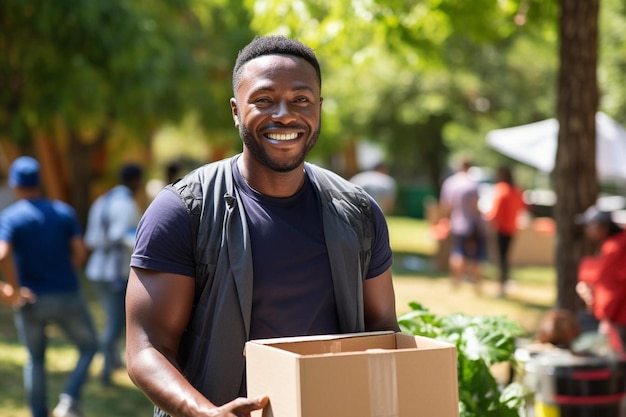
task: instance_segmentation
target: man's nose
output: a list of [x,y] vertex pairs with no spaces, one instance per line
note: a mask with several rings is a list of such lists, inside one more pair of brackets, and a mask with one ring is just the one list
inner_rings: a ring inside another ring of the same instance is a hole
[[290,107],[289,103],[285,101],[279,101],[276,105],[273,112],[272,117],[274,120],[279,121],[284,124],[288,124],[291,121],[295,120],[295,116]]

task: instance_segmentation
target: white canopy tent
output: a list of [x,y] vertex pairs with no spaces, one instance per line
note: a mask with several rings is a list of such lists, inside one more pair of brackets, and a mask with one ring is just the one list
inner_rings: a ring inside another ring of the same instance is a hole
[[[556,155],[558,131],[558,121],[553,118],[538,122],[509,128],[491,130],[487,135],[487,141],[490,146],[503,154],[547,173],[551,172],[554,167]],[[609,181],[626,181],[626,130],[606,114],[599,111],[596,115],[596,163],[599,179]]]

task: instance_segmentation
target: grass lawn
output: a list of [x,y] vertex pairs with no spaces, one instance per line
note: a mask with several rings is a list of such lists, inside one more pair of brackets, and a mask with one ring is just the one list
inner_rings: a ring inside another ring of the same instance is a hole
[[397,313],[401,314],[409,310],[409,302],[416,301],[438,314],[444,314],[460,312],[475,315],[505,315],[519,322],[529,333],[533,332],[539,319],[545,310],[553,306],[556,298],[556,271],[551,267],[526,266],[513,268],[511,272],[511,283],[509,295],[506,299],[497,299],[497,269],[495,265],[485,264],[483,290],[481,295],[476,294],[471,283],[465,283],[456,290],[451,287],[448,274],[434,269],[427,260],[434,255],[437,249],[437,243],[429,232],[427,224],[423,221],[407,218],[391,217],[388,219],[391,245],[394,252],[394,281]]
[[[545,310],[553,305],[555,297],[555,273],[552,268],[531,267],[517,268],[512,272],[513,285],[510,296],[506,299],[497,299],[495,282],[496,270],[491,264],[485,267],[485,283],[482,296],[475,294],[470,284],[463,285],[454,292],[450,287],[447,274],[433,270],[428,264],[428,259],[437,249],[436,243],[429,234],[427,225],[422,221],[408,218],[390,217],[389,222],[391,245],[394,251],[394,280],[398,315],[409,310],[408,302],[417,301],[438,314],[461,312],[474,315],[505,315],[516,320],[530,333]],[[115,374],[116,387],[102,388],[97,379],[97,374],[101,367],[101,357],[97,355],[92,366],[93,378],[86,384],[83,408],[88,417],[139,417],[152,415],[152,406],[130,381],[123,370]],[[24,397],[22,382],[22,367],[26,357],[25,351],[17,341],[10,308],[0,304],[0,416],[23,417],[29,416]],[[50,407],[54,406],[66,376],[76,358],[76,354],[56,332],[51,331],[52,340],[47,359],[49,374],[48,387]],[[102,318],[99,306],[93,300],[93,296],[87,291],[98,324]]]
[[[87,417],[103,417],[107,416],[130,417],[152,416],[152,406],[142,393],[137,390],[123,370],[114,375],[115,387],[102,387],[97,377],[102,365],[101,356],[97,355],[92,363],[91,372],[93,376],[85,385],[82,409]],[[31,417],[24,396],[22,369],[27,356],[25,350],[17,340],[11,309],[5,305],[0,305],[0,417]],[[77,353],[64,339],[57,328],[52,327],[49,332],[50,342],[46,358],[48,374],[48,402],[51,411],[58,401],[58,396],[69,373],[78,358]],[[96,321],[100,324],[102,316],[99,305],[95,303],[92,294],[88,294]],[[87,289],[89,284],[85,283]]]

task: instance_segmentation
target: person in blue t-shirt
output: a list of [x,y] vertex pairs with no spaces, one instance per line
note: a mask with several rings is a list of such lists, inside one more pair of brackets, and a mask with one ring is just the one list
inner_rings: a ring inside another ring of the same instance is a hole
[[[155,416],[244,416],[269,404],[267,398],[246,398],[241,337],[249,339],[338,333],[382,330],[399,331],[391,270],[392,258],[386,221],[380,206],[359,187],[325,169],[304,162],[307,155],[317,141],[321,122],[321,72],[315,53],[300,42],[280,36],[257,37],[239,53],[233,73],[233,97],[230,102],[233,120],[244,145],[240,155],[202,167],[160,193],[148,207],[138,227],[127,293],[127,365],[130,377],[157,407]],[[201,227],[193,227],[187,207],[176,190],[190,182],[188,189],[204,191],[200,199]],[[216,264],[211,264],[215,246],[205,240],[219,244]],[[361,242],[371,240],[371,247],[361,252]],[[348,195],[361,197],[358,206]],[[215,275],[206,272],[215,268]]]
[[76,270],[85,260],[86,252],[83,242],[81,229],[73,209],[64,202],[43,198],[40,186],[40,172],[37,160],[26,156],[15,159],[10,169],[9,183],[17,199],[0,213],[0,268],[6,282],[3,286],[6,300],[15,306],[15,322],[19,337],[29,353],[24,374],[25,389],[33,417],[48,417],[45,366],[45,354],[47,342],[46,327],[53,323],[59,326],[79,351],[79,358],[60,396],[60,401],[53,411],[53,417],[80,417],[79,399],[83,385],[88,376],[89,367],[97,350],[97,337],[91,316],[80,289]]

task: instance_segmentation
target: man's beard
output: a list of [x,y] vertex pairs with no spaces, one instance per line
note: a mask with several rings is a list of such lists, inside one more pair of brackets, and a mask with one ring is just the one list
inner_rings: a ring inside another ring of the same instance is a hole
[[301,166],[309,152],[314,146],[317,141],[320,132],[319,128],[307,139],[305,145],[300,153],[296,157],[286,160],[275,160],[270,157],[255,139],[253,134],[240,122],[239,131],[240,135],[243,142],[254,158],[258,160],[261,164],[274,171],[283,173],[292,171]]

